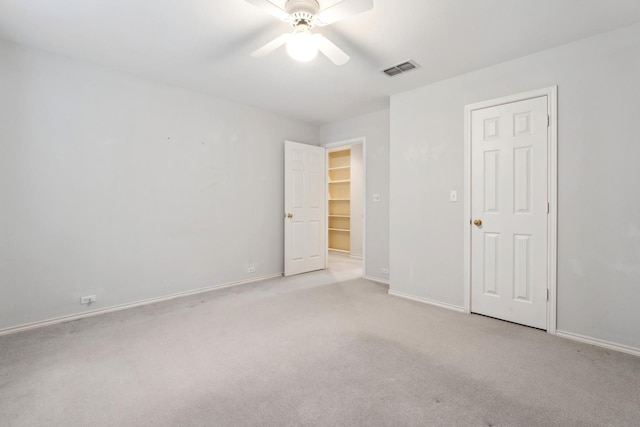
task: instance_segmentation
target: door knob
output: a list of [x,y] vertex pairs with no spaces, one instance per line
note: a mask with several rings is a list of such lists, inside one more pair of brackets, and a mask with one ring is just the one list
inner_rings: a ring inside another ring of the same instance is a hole
[[475,219],[473,222],[474,225],[478,226],[478,227],[482,225],[482,220],[478,219]]
[[287,214],[287,218],[293,218],[293,214],[289,213]]

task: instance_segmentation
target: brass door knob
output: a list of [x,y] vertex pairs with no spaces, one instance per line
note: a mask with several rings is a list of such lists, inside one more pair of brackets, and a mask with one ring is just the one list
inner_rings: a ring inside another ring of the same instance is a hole
[[287,218],[293,218],[293,214],[289,213],[287,214]]
[[482,220],[478,219],[475,219],[473,222],[474,225],[478,226],[478,227],[482,225]]

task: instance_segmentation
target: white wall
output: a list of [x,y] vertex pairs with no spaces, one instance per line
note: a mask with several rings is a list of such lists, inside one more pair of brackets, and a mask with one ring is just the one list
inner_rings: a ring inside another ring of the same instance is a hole
[[558,84],[559,96],[559,119],[558,296],[558,330],[640,349],[640,237],[638,184],[640,180],[640,126],[640,24],[400,94],[391,97],[391,219],[390,253],[392,290],[458,307],[463,306],[463,224],[470,219],[463,214],[463,204],[448,202],[449,190],[459,190],[459,200],[463,200],[463,182],[464,106],[471,103]]
[[[318,143],[317,128],[234,103],[137,78],[84,63],[2,42],[0,46],[0,265],[0,329],[87,310],[79,304],[79,296],[97,294],[98,301],[91,310],[282,272],[283,260],[283,140]],[[256,274],[247,274],[248,265],[256,266]]]
[[[365,208],[366,212],[365,249],[366,267],[365,276],[383,281],[387,280],[388,276],[381,273],[381,268],[388,268],[389,262],[389,117],[389,109],[372,113],[323,126],[320,130],[322,144],[342,141],[360,137],[366,137],[366,193]],[[381,202],[372,202],[373,193],[381,194]]]

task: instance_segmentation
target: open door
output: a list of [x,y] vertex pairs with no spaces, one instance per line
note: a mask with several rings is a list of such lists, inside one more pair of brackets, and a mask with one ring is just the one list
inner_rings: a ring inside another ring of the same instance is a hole
[[325,268],[326,246],[326,216],[325,212],[326,198],[326,177],[325,166],[326,156],[324,148],[285,140],[285,182],[284,207],[285,211],[284,238],[284,276],[308,272]]

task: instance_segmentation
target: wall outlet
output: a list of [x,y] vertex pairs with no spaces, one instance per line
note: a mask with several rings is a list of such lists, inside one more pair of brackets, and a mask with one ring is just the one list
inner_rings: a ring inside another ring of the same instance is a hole
[[387,275],[389,274],[389,268],[382,267],[381,269],[381,273]]
[[91,305],[91,304],[96,302],[97,300],[96,295],[92,295],[88,296],[85,296],[80,298],[80,303],[82,304]]
[[255,266],[251,266],[247,269],[247,273],[255,273],[256,270]]
[[372,196],[372,201],[375,202],[379,202],[381,201],[381,197],[380,194],[376,193],[375,192]]

